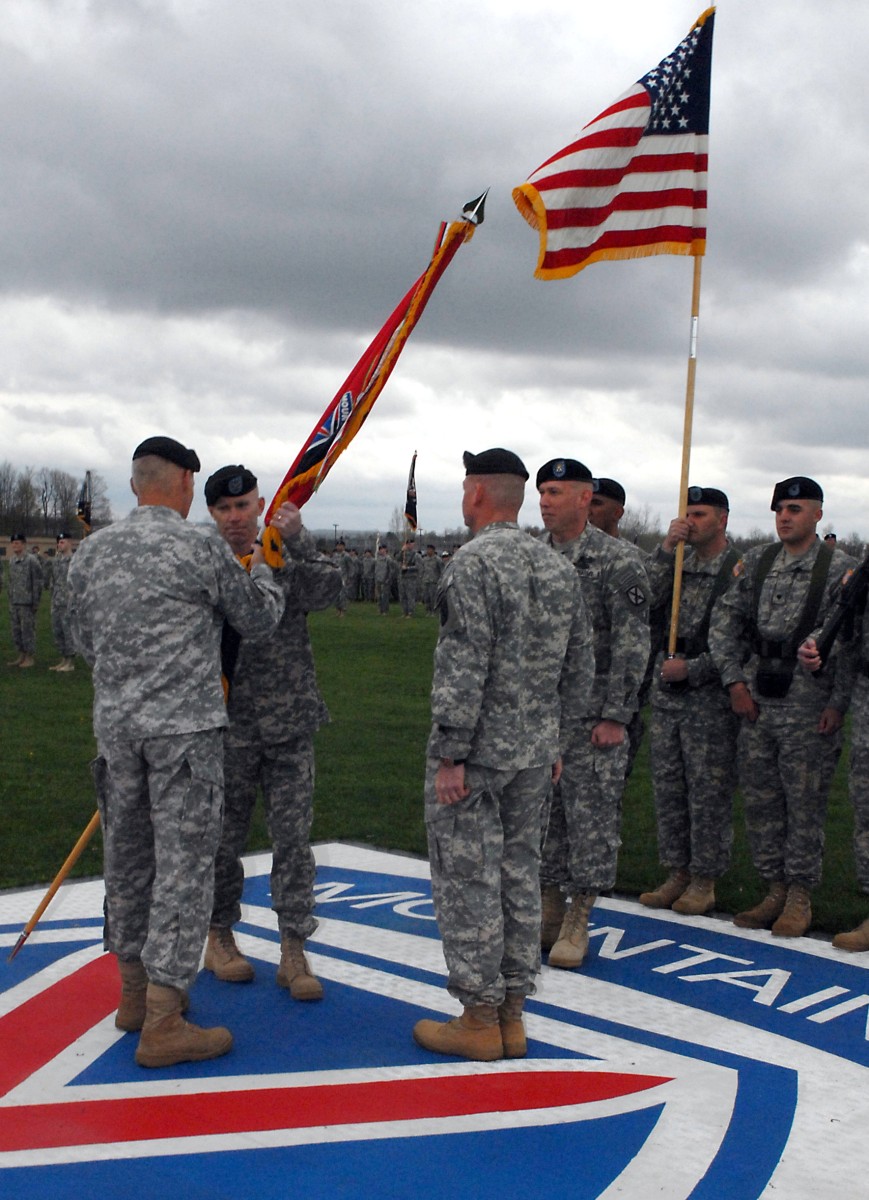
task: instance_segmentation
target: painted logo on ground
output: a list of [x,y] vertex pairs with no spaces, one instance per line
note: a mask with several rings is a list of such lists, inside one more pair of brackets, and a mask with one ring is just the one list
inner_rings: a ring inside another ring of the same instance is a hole
[[[864,1099],[869,1081],[867,965],[808,938],[785,944],[710,919],[648,913],[632,903],[604,899],[594,908],[589,964],[578,972],[543,970],[537,995],[527,1005],[529,1058],[487,1065],[438,1059],[415,1046],[410,1031],[419,1016],[453,1014],[431,902],[427,865],[419,860],[339,845],[317,847],[319,929],[308,947],[327,994],[318,1004],[298,1004],[274,984],[280,946],[268,893],[268,855],[250,857],[239,943],[258,968],[254,983],[228,986],[203,972],[192,993],[191,1017],[204,1024],[227,1023],[235,1035],[235,1049],[223,1060],[146,1072],[134,1065],[135,1035],[120,1035],[112,1023],[118,992],[114,961],[101,952],[101,884],[67,886],[16,959],[0,971],[0,1192],[4,1197],[151,1196],[181,1189],[186,1195],[281,1197],[426,1197],[633,1198],[742,1200],[861,1195],[866,1164]],[[34,893],[0,896],[0,946],[11,947],[35,904]]]

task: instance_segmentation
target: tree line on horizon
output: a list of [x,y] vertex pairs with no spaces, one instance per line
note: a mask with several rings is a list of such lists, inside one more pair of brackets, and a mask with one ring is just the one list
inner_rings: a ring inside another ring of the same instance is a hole
[[[76,537],[81,527],[77,518],[78,503],[84,481],[63,470],[47,467],[35,468],[28,466],[17,468],[7,460],[0,463],[0,534],[10,536],[14,533],[23,533],[26,537],[53,536],[65,531]],[[91,528],[111,523],[113,519],[106,482],[97,472],[91,472]]]

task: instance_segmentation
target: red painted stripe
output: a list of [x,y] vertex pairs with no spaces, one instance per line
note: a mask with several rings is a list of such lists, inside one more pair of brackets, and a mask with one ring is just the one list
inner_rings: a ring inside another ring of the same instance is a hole
[[119,1001],[119,980],[115,961],[112,955],[105,954],[59,981],[11,1012],[0,1018],[0,1047],[4,1048],[0,1061],[0,1097],[47,1063],[100,1020],[116,1009]]
[[481,1113],[508,1112],[582,1104],[633,1094],[670,1081],[665,1077],[601,1072],[515,1071],[504,1073],[253,1090],[31,1106],[3,1110],[0,1126],[0,1151],[287,1129],[458,1116]]

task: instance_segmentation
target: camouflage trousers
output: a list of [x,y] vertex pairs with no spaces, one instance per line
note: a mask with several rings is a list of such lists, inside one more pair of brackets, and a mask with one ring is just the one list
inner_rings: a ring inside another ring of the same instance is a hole
[[849,773],[849,794],[854,816],[854,852],[857,880],[862,891],[869,893],[869,676],[859,675],[855,683],[851,706],[852,716]]
[[620,836],[621,808],[629,750],[627,733],[622,745],[600,749],[591,745],[591,733],[599,719],[595,718],[583,722],[581,734],[564,750],[562,778],[553,791],[548,827],[544,843],[540,879],[542,885],[558,885],[570,896],[586,892],[595,894],[612,889],[615,883]]
[[382,614],[388,613],[390,601],[390,582],[388,581],[376,583],[375,590],[379,611]]
[[281,934],[305,940],[317,927],[314,911],[315,860],[309,843],[313,814],[314,764],[313,736],[307,734],[275,745],[265,744],[255,735],[240,734],[231,728],[226,733],[224,758],[225,786],[223,827],[215,867],[215,891],[211,922],[215,927],[228,928],[240,921],[244,873],[241,856],[245,848],[259,785],[262,790],[265,815],[273,852],[270,881],[272,907],[276,913]]
[[67,608],[53,606],[51,612],[51,623],[53,639],[60,655],[69,659],[75,655],[76,649],[72,636],[71,625]]
[[418,579],[415,573],[408,572],[400,575],[399,580],[399,598],[404,616],[414,616],[418,598]]
[[507,991],[531,995],[540,966],[540,932],[541,904],[538,878],[542,832],[545,821],[551,769],[545,766],[506,772],[469,765],[464,775],[471,794],[455,805],[438,805],[433,787],[439,760],[426,761],[425,812],[434,905],[448,971],[448,992],[465,1006],[501,1005]]
[[713,695],[704,694],[709,690],[692,688],[677,696],[673,695],[654,699],[650,732],[650,752],[660,860],[669,869],[686,869],[694,876],[717,879],[729,868],[733,835],[732,808],[737,779],[736,756],[738,720],[718,687]]
[[11,633],[14,646],[21,654],[34,655],[36,648],[36,610],[34,606],[21,604],[10,604],[10,617]]
[[762,705],[757,722],[742,721],[738,742],[739,780],[745,803],[746,828],[753,862],[761,878],[767,882],[782,881],[811,889],[819,883],[822,870],[825,814],[829,789],[842,746],[842,733],[823,735],[816,732],[821,710],[788,709],[784,706]]
[[141,959],[152,983],[188,990],[197,974],[212,905],[214,860],[219,838],[223,794],[222,729],[134,741],[100,740],[98,757],[92,764],[103,833],[106,900],[105,947],[123,961]]
[[432,615],[436,610],[436,602],[438,587],[438,581],[427,582],[422,585],[423,602],[427,614]]

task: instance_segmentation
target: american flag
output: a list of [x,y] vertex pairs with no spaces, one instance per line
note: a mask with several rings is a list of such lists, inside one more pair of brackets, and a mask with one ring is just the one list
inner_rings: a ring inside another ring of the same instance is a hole
[[542,279],[566,278],[595,261],[638,257],[662,253],[700,255],[705,254],[709,104],[714,8],[706,9],[677,48],[583,129],[578,139],[543,163],[512,195],[520,213],[540,235],[540,252],[535,277]]

